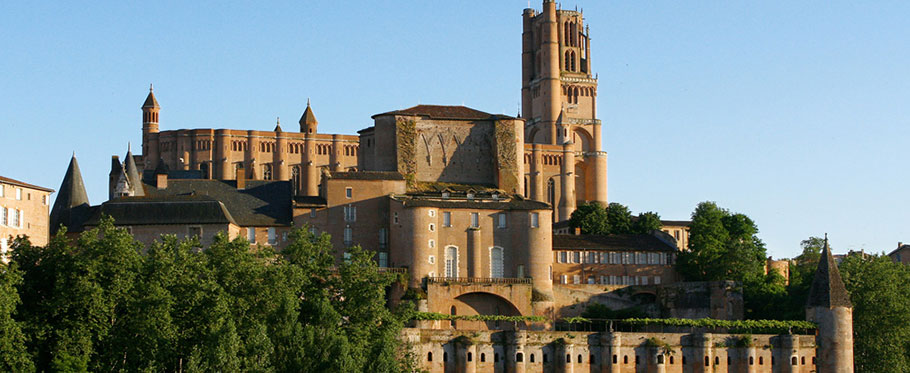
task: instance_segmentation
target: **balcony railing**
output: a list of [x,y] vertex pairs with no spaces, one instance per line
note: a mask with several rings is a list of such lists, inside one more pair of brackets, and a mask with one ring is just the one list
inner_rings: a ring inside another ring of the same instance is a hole
[[532,278],[496,278],[474,277],[427,277],[427,283],[446,283],[469,284],[532,284]]

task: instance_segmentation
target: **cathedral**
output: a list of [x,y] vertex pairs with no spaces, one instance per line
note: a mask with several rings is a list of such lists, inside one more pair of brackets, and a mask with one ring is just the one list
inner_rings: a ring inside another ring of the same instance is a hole
[[[420,311],[459,315],[543,316],[552,319],[577,316],[590,304],[605,304],[614,309],[638,307],[653,317],[742,319],[742,294],[733,283],[681,283],[673,267],[678,251],[686,246],[686,222],[677,222],[651,234],[598,236],[577,234],[566,223],[577,206],[593,202],[607,205],[607,154],[602,145],[602,126],[595,107],[599,81],[592,73],[589,33],[582,12],[558,9],[554,1],[544,0],[542,10],[527,9],[523,11],[521,109],[520,117],[488,113],[463,106],[419,105],[372,115],[373,125],[354,134],[323,133],[309,101],[295,128],[277,123],[273,131],[212,128],[162,130],[162,107],[151,88],[141,108],[142,134],[141,154],[112,157],[108,201],[90,206],[75,157],[71,161],[51,216],[52,231],[63,225],[71,235],[97,226],[104,215],[148,245],[162,234],[198,237],[205,246],[220,232],[279,249],[286,246],[290,230],[301,227],[329,235],[338,260],[345,260],[347,248],[357,245],[373,252],[379,267],[407,274],[407,283],[389,294],[393,304],[403,298],[415,300]],[[684,371],[682,364],[672,368],[639,341],[621,340],[639,336],[599,335],[594,339],[553,345],[553,336],[540,334],[534,343],[526,333],[534,325],[462,320],[422,324],[405,334],[417,344],[424,367],[434,372],[453,371],[503,371],[569,371],[573,368],[608,371]],[[808,336],[793,336],[785,341],[758,336],[774,350],[753,351],[749,358],[768,359],[773,363],[758,370],[742,361],[743,371],[808,371],[815,368],[815,350]],[[686,355],[698,362],[725,357],[728,365],[738,358],[722,348],[710,353],[704,339],[668,336]],[[840,296],[836,305],[821,298],[810,317],[837,325],[837,333],[843,333],[843,313],[850,313],[849,299]],[[488,344],[462,346],[449,340],[457,330],[485,331]],[[835,265],[817,292],[823,294],[843,288]],[[810,357],[812,364],[801,369],[782,370],[787,364],[773,366],[774,356],[785,360]],[[492,333],[511,330],[507,344]],[[532,368],[537,353],[543,364]]]

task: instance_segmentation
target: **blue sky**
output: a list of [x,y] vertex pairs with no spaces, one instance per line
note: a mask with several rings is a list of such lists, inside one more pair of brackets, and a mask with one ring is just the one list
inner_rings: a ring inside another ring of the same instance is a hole
[[[907,146],[910,141],[910,29],[906,24],[909,2],[787,1],[737,2],[605,1],[561,2],[562,8],[581,8],[591,29],[593,70],[600,78],[598,113],[604,124],[604,147],[609,153],[609,198],[636,211],[657,211],[664,219],[687,219],[698,202],[708,200],[755,219],[769,251],[775,257],[795,256],[801,239],[828,232],[835,250],[891,251],[899,241],[910,241],[906,213],[910,205]],[[140,107],[152,82],[161,107],[161,128],[232,128],[272,130],[277,116],[292,129],[310,97],[322,132],[351,133],[371,125],[370,115],[423,103],[464,105],[491,112],[516,115],[520,98],[521,13],[527,1],[412,1],[386,2],[175,2],[0,2],[0,175],[58,189],[71,152],[76,151],[92,203],[104,202],[111,154],[124,155],[129,141],[137,148],[141,140]]]

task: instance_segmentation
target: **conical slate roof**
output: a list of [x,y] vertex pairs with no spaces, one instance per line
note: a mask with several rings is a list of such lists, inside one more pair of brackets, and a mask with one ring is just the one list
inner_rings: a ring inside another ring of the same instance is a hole
[[811,285],[807,302],[807,307],[852,307],[851,301],[841,277],[836,263],[830,251],[826,237],[825,243],[813,281]]
[[124,170],[133,196],[143,196],[145,195],[141,180],[141,175],[135,163],[131,150],[128,149],[124,163]]
[[282,132],[282,129],[280,125],[280,119],[279,117],[276,121],[276,126],[274,130],[274,132]]
[[88,198],[79,166],[74,154],[66,172],[50,215],[50,233],[53,235],[58,229],[61,224],[65,226],[71,231],[76,231],[81,230],[81,226],[87,215],[89,204]]
[[301,132],[305,132],[306,125],[314,125],[319,124],[313,113],[312,108],[311,110],[309,99],[307,102],[307,106],[299,121],[300,126],[301,128]]
[[153,93],[153,89],[150,85],[150,91],[142,107],[143,108],[158,108],[160,107]]

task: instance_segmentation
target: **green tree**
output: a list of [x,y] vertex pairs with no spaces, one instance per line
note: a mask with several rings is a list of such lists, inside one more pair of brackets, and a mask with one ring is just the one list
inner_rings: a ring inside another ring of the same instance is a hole
[[600,235],[610,233],[610,228],[607,211],[600,203],[594,202],[589,202],[578,207],[571,215],[569,223],[572,228],[580,228],[583,234],[597,234]]
[[662,225],[660,217],[657,213],[653,212],[647,212],[643,213],[640,213],[633,223],[632,232],[640,234],[647,234],[653,231],[661,229]]
[[606,209],[607,215],[607,219],[609,223],[609,234],[626,234],[633,233],[632,224],[632,214],[628,207],[616,202],[611,202]]
[[689,250],[681,252],[678,257],[677,269],[687,280],[698,281],[733,280],[742,282],[747,279],[756,281],[763,276],[763,268],[766,256],[766,252],[763,242],[756,236],[758,229],[753,220],[742,214],[734,214],[717,206],[715,202],[701,202],[692,214],[692,224],[690,225]]
[[887,255],[866,255],[854,254],[846,257],[839,266],[846,288],[850,294],[853,305],[854,357],[857,372],[910,372],[910,299],[907,295],[907,289],[910,289],[910,267],[892,261]]
[[[25,335],[22,330],[19,322],[13,318],[20,300],[17,290],[22,281],[21,273],[17,268],[16,262],[11,262],[8,266],[0,262],[0,370],[6,371],[25,372],[34,371],[34,367],[25,345]],[[22,244],[13,244],[17,246]]]

